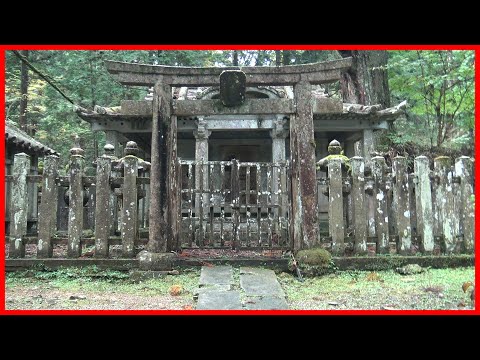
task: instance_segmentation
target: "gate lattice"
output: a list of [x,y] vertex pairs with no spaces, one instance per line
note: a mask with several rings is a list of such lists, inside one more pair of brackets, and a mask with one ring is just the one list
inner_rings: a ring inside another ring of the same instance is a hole
[[178,161],[179,196],[180,202],[178,218],[179,239],[178,246],[182,248],[229,248],[245,250],[262,249],[289,249],[291,245],[289,239],[289,212],[290,206],[289,193],[290,183],[288,174],[289,168],[288,162],[271,163],[251,162],[239,162],[235,160],[229,161],[215,161],[201,162],[182,160]]

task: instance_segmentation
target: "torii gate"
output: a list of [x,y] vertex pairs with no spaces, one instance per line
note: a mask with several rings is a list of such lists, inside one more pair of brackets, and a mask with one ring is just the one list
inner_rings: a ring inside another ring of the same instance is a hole
[[[176,189],[177,129],[177,116],[195,116],[245,114],[288,114],[290,118],[290,151],[292,194],[291,225],[294,249],[308,248],[314,246],[318,241],[316,169],[315,164],[315,147],[313,118],[314,110],[322,105],[319,100],[312,97],[312,85],[316,85],[334,82],[340,80],[341,72],[349,68],[352,62],[351,57],[339,60],[303,65],[272,67],[172,67],[168,66],[136,64],[107,61],[106,67],[116,80],[125,85],[144,86],[154,86],[151,153],[151,168],[149,238],[147,249],[151,252],[166,252],[172,249],[172,240],[176,238],[178,232],[176,219],[178,202]],[[172,100],[172,86],[181,87],[220,86],[221,100]],[[246,86],[269,86],[293,86],[293,99],[246,99],[240,95]],[[331,100],[326,97],[323,101]]]

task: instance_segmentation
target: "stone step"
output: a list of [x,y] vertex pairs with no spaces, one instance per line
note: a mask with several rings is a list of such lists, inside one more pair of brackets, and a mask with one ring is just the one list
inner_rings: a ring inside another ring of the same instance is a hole
[[[284,293],[273,271],[267,269],[248,267],[242,267],[240,270],[240,284],[236,284],[233,277],[233,270],[231,266],[227,265],[221,266],[202,266],[198,291],[194,294],[194,298],[198,298],[196,309],[201,310],[265,310],[288,309]],[[238,286],[241,290],[235,290]],[[243,303],[241,300],[242,296],[244,299]]]

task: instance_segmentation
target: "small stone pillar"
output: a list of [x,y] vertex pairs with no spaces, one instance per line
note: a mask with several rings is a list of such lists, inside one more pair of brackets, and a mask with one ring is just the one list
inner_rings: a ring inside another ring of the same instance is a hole
[[106,144],[104,148],[104,155],[103,155],[97,159],[96,190],[95,226],[95,257],[108,258],[109,252],[109,238],[114,218],[114,207],[112,192],[110,182],[112,167],[111,161],[115,159],[114,153],[115,149],[112,144]]
[[455,175],[459,178],[461,191],[461,201],[462,207],[461,216],[461,220],[463,236],[463,251],[470,254],[474,253],[475,247],[475,237],[474,233],[475,217],[475,204],[473,184],[473,163],[472,159],[466,156],[457,157],[455,164]]
[[53,256],[52,238],[56,231],[57,217],[58,187],[56,183],[56,178],[58,174],[58,169],[59,157],[55,155],[50,155],[45,157],[44,161],[44,165],[42,185],[42,191],[41,202],[39,208],[39,215],[38,224],[39,222],[38,234],[37,257],[42,258],[49,258]]
[[329,143],[328,150],[329,155],[317,162],[317,169],[322,170],[327,170],[329,182],[329,210],[328,214],[329,220],[329,232],[332,239],[332,253],[338,255],[344,254],[345,246],[344,241],[345,235],[344,199],[343,196],[342,166],[345,167],[347,162],[350,160],[341,154],[342,149],[338,140],[334,140]]
[[393,201],[396,205],[396,216],[397,230],[399,238],[397,245],[397,252],[402,255],[406,255],[410,253],[411,249],[411,231],[410,208],[409,190],[406,157],[398,156],[393,159],[394,164],[393,167],[395,172],[394,175],[395,179],[394,186],[395,189],[394,194],[395,196]]
[[425,254],[431,254],[434,249],[433,220],[432,209],[432,201],[430,176],[429,161],[426,156],[417,156],[414,162],[415,184],[416,209],[417,219],[417,232],[420,237],[421,235],[420,247],[420,251]]
[[454,222],[453,218],[458,215],[454,213],[453,185],[452,176],[453,176],[450,165],[451,158],[443,155],[434,159],[435,179],[437,183],[435,195],[436,213],[440,222],[439,230],[443,236],[443,240],[441,244],[442,252],[447,253],[453,253],[456,247],[456,236],[457,232],[454,226]]
[[19,153],[14,155],[13,174],[13,178],[11,202],[11,214],[10,237],[9,258],[21,258],[25,256],[25,245],[23,239],[27,232],[28,191],[27,182],[27,177],[30,167],[30,156],[24,153]]
[[67,256],[70,258],[80,257],[82,251],[81,242],[83,227],[83,191],[84,193],[83,181],[84,163],[85,161],[83,156],[84,150],[80,148],[80,139],[77,134],[75,138],[75,146],[70,150],[69,177],[69,205],[68,228],[68,241]]
[[365,213],[366,206],[365,205],[365,197],[364,158],[356,156],[351,158],[352,176],[352,188],[351,192],[353,213],[354,237],[354,250],[355,254],[363,255],[367,253],[367,227]]
[[366,164],[369,168],[371,165],[371,154],[376,151],[375,150],[375,138],[372,129],[364,129],[363,132],[363,154],[365,161]]
[[135,256],[135,242],[137,238],[137,186],[136,182],[138,174],[138,148],[136,143],[132,141],[128,141],[124,150],[124,157],[122,160],[124,178],[123,185],[123,200],[122,223],[122,230],[121,234],[122,240],[122,254],[124,257],[131,258]]
[[372,171],[375,183],[375,190],[374,194],[375,198],[375,223],[377,239],[376,253],[382,254],[389,253],[389,235],[388,216],[387,199],[385,166],[386,167],[384,158],[380,156],[376,156],[371,159],[372,163]]
[[[202,117],[197,122],[197,130],[194,130],[194,135],[196,140],[195,153],[195,159],[196,163],[195,170],[195,187],[197,191],[201,189],[204,191],[210,187],[208,187],[209,181],[209,174],[207,162],[208,162],[208,139],[211,133],[207,128],[207,123]],[[195,211],[196,217],[199,217],[201,202],[203,207],[202,211],[204,215],[208,214],[206,207],[209,202],[209,194],[204,192],[202,198],[197,192],[195,199]],[[201,165],[199,164],[205,161],[205,164]],[[203,219],[199,220],[203,222]]]

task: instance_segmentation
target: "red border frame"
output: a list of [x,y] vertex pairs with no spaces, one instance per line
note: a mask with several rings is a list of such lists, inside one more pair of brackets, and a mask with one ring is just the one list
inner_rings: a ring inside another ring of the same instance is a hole
[[[366,44],[358,45],[341,44],[337,45],[293,45],[289,44],[283,45],[207,45],[118,45],[51,45],[47,44],[31,45],[0,45],[0,64],[3,68],[0,72],[0,83],[5,84],[5,51],[10,50],[93,50],[97,49],[110,50],[227,50],[235,49],[266,50],[290,49],[295,50],[334,50],[338,49],[373,50],[379,49],[386,50],[475,50],[475,98],[477,99],[480,93],[480,86],[478,80],[480,73],[478,56],[480,49],[480,45],[461,45],[455,44],[433,45],[407,45],[370,45]],[[264,310],[250,311],[246,310],[230,311],[213,310],[209,311],[195,310],[70,310],[5,310],[5,272],[0,270],[0,315],[288,315],[438,315],[480,315],[480,310],[478,306],[473,310],[397,310],[393,311],[375,310],[292,310],[280,311]],[[0,204],[4,201],[4,168],[5,149],[2,145],[0,149],[0,174],[2,178],[0,185]],[[475,282],[478,286],[480,273],[479,267],[480,261],[476,256],[475,263]],[[4,126],[5,95],[0,97],[0,112]],[[477,130],[477,121],[479,117],[480,104],[476,100],[475,105],[475,130]],[[1,245],[3,252],[5,239],[4,226],[0,226]],[[479,210],[476,206],[475,217],[475,226],[477,229],[480,222],[477,217]],[[0,258],[0,268],[5,270],[5,259],[3,254]],[[475,159],[480,153],[475,139]],[[475,178],[479,178],[480,170],[475,166]],[[0,214],[5,218],[4,207],[0,206]],[[480,242],[475,239],[477,249]],[[477,304],[479,296],[478,292],[475,300]],[[478,195],[478,185],[474,195]]]

